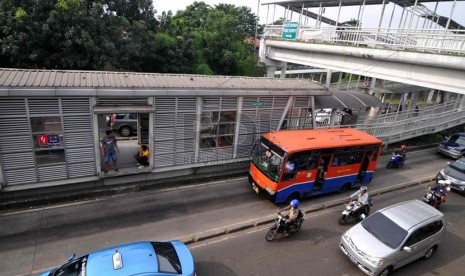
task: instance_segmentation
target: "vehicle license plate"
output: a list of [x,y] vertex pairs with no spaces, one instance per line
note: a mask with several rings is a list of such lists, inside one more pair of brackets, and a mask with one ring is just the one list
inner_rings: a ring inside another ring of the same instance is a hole
[[252,184],[252,187],[254,191],[255,191],[258,195],[259,191],[258,187],[254,184]]

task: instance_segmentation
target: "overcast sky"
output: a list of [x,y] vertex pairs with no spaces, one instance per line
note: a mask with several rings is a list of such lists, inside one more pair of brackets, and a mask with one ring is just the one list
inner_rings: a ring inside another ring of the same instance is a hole
[[[156,11],[158,16],[164,11],[172,10],[174,15],[179,10],[183,10],[189,5],[195,2],[191,0],[153,0]],[[284,8],[277,6],[275,10],[273,5],[267,6],[260,5],[259,9],[260,23],[263,24],[272,22],[272,16],[274,11],[275,15],[274,21],[284,16]],[[381,10],[381,4],[374,6],[367,6],[364,11],[363,22],[363,27],[378,27]],[[258,0],[205,0],[200,2],[204,2],[209,5],[213,6],[221,3],[230,4],[237,6],[246,6],[251,8],[252,13],[256,14],[258,4]],[[454,13],[451,17],[460,24],[465,25],[465,17],[462,10],[465,10],[465,1],[457,1]],[[340,17],[340,22],[346,21],[357,17],[359,7],[343,7]],[[440,15],[450,17],[451,6],[453,1],[448,2],[441,2],[437,11]],[[395,5],[389,3],[386,7],[382,26],[387,27],[393,6]],[[335,20],[337,19],[338,8],[327,8],[323,15]],[[396,5],[395,14],[392,21],[392,27],[397,27],[400,21],[401,11],[400,7]],[[434,10],[435,2],[423,4],[431,10]],[[298,14],[294,13],[292,21],[298,21]],[[271,0],[261,0],[260,3],[274,2]],[[318,7],[310,10],[318,14]],[[420,29],[423,23],[420,18],[419,23]],[[412,23],[416,25],[416,17]],[[268,22],[267,19],[267,11],[268,13]]]

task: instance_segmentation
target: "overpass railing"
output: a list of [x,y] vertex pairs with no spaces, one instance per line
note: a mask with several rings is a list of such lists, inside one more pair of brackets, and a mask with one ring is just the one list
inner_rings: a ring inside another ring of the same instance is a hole
[[404,140],[423,135],[437,132],[457,126],[465,123],[465,110],[461,105],[461,100],[454,101],[423,108],[420,110],[409,110],[387,114],[381,114],[374,118],[368,119],[366,123],[353,125],[353,127],[363,130],[379,138],[388,143],[391,143]]
[[[313,43],[322,43],[341,44],[349,46],[362,46],[376,48],[381,48],[395,50],[410,50],[418,52],[424,52],[436,54],[458,54],[465,55],[465,30],[426,29],[390,28],[372,28],[323,26],[319,27],[300,26],[298,30],[296,40],[300,42]],[[283,29],[283,25],[267,25],[264,30],[263,37],[273,39],[281,39]]]

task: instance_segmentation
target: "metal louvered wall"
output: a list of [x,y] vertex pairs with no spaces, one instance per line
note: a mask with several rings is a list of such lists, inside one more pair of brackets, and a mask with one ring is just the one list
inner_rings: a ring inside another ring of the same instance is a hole
[[29,126],[29,122],[27,114],[26,99],[12,99],[2,99],[0,102],[0,154],[4,180],[4,186],[9,185],[34,183],[38,180],[35,168],[32,139]]
[[[251,151],[254,144],[261,134],[274,130],[276,130],[289,98],[287,97],[244,97],[242,109],[242,116],[240,124],[240,131],[239,135],[237,157],[240,158],[245,158],[250,157]],[[256,104],[260,102],[260,106]]]
[[94,147],[93,136],[92,119],[90,106],[91,106],[89,98],[71,98],[67,99],[61,99],[63,119],[63,128],[65,140],[66,154],[66,161],[68,168],[68,174],[69,178],[92,176],[96,174],[96,167],[94,155]]
[[[9,186],[67,179],[95,175],[96,171],[94,154],[93,135],[90,98],[41,98],[21,99],[9,98],[0,100],[0,156],[4,179],[4,186]],[[35,153],[30,117],[52,116],[61,118],[62,129],[58,132],[62,133],[64,144],[65,162],[59,163],[37,165],[35,158]]]
[[154,120],[154,131],[153,135],[154,139],[154,167],[165,167],[179,165],[192,164],[195,156],[195,132],[196,110],[196,97],[183,98],[159,97],[154,100],[155,109]]

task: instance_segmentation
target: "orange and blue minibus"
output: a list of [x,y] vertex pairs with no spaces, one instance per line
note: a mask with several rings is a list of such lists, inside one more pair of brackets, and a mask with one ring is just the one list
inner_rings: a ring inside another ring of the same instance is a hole
[[352,128],[339,128],[337,129],[290,130],[275,131],[263,134],[254,148],[249,174],[249,182],[256,193],[266,194],[275,203],[289,202],[290,200],[308,197],[315,195],[336,192],[345,192],[351,188],[366,185],[371,182],[382,147],[382,141],[368,133]]

